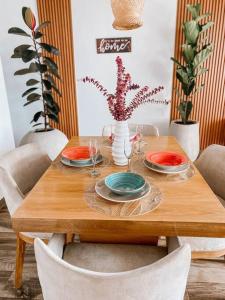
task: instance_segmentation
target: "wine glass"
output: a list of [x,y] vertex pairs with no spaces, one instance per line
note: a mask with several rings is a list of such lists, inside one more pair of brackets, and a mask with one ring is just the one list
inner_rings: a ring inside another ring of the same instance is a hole
[[100,174],[99,170],[96,170],[96,163],[98,155],[99,149],[98,141],[95,139],[94,139],[89,141],[89,154],[93,164],[93,168],[90,173],[91,175],[91,176],[95,177],[99,175],[100,175]]
[[142,124],[140,124],[136,126],[136,137],[138,146],[136,150],[136,154],[140,155],[144,153],[143,152],[141,148],[142,141],[143,137],[143,133],[144,125]]
[[127,148],[127,142],[128,141],[124,140],[124,154],[125,156],[128,160],[128,167],[127,172],[131,172],[131,160],[133,156],[134,148],[134,143],[130,142],[130,144]]

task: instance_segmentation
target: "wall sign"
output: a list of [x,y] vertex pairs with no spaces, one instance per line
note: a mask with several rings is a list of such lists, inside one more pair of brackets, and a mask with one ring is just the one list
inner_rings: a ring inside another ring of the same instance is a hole
[[97,54],[115,53],[130,52],[131,52],[131,37],[125,37],[123,38],[108,38],[96,39]]

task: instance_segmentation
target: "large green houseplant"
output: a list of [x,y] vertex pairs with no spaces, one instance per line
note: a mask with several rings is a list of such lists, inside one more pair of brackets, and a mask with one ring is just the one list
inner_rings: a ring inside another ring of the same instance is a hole
[[[60,110],[59,106],[55,100],[52,92],[54,91],[61,97],[61,93],[57,87],[55,82],[55,78],[61,79],[58,72],[58,67],[52,56],[59,56],[59,50],[55,47],[47,43],[39,42],[43,35],[42,29],[49,25],[50,22],[44,22],[38,26],[37,26],[35,17],[31,9],[27,7],[22,7],[22,16],[29,32],[27,32],[22,29],[17,27],[13,27],[8,30],[8,33],[27,37],[28,43],[17,46],[14,50],[14,52],[11,58],[21,59],[25,64],[30,63],[27,67],[19,70],[14,73],[14,75],[23,75],[35,73],[39,73],[39,80],[32,78],[26,81],[26,86],[29,88],[22,94],[22,98],[26,97],[26,101],[24,105],[25,106],[29,105],[37,101],[42,101],[43,105],[43,109],[35,113],[30,123],[35,123],[33,126],[45,125],[36,131],[48,131],[52,129],[48,121],[51,120],[58,123],[58,115]],[[43,122],[40,122],[41,118]]]
[[185,21],[182,27],[184,35],[185,41],[181,46],[181,59],[171,58],[176,65],[176,75],[177,81],[181,86],[181,88],[175,87],[177,95],[180,100],[178,107],[178,110],[181,117],[181,120],[172,121],[171,126],[173,133],[180,142],[183,147],[192,159],[193,161],[197,157],[199,150],[199,123],[194,120],[189,120],[190,115],[193,107],[193,96],[204,87],[204,83],[202,82],[197,85],[202,75],[208,71],[208,69],[204,67],[204,63],[212,53],[212,44],[206,39],[207,30],[213,25],[213,21],[205,21],[210,15],[210,13],[200,14],[201,10],[201,4],[198,4],[192,5],[189,4],[186,6],[191,16],[191,20]]
[[[51,159],[55,159],[55,158],[68,141],[67,137],[60,130],[52,128],[50,124],[58,123],[60,108],[54,98],[54,92],[61,97],[61,93],[58,88],[56,82],[60,77],[58,67],[53,57],[59,55],[59,50],[54,46],[40,40],[44,35],[42,30],[50,24],[49,20],[38,25],[36,23],[36,19],[31,9],[27,7],[22,7],[22,15],[24,22],[27,27],[26,31],[17,27],[13,27],[8,30],[9,34],[19,35],[27,38],[27,43],[16,47],[12,56],[13,59],[21,59],[26,65],[26,67],[15,72],[14,75],[33,75],[30,79],[26,80],[26,84],[27,88],[22,95],[22,98],[26,98],[25,106],[41,101],[43,105],[41,110],[37,111],[32,118],[31,122],[36,129],[33,131],[29,131],[21,140],[20,145],[33,142],[37,143],[45,151],[46,151]],[[36,126],[41,126],[37,130]]]

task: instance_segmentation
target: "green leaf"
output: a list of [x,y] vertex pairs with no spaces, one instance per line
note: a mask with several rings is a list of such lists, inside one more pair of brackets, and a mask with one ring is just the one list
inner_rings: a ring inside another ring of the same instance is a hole
[[33,122],[37,122],[39,119],[44,113],[45,112],[40,111],[36,113],[35,114],[32,121],[31,120],[31,124]]
[[209,70],[206,68],[202,68],[204,67],[200,68],[196,74],[196,76],[199,76],[207,72]]
[[188,4],[186,6],[189,11],[191,12],[193,19],[196,19],[199,15],[201,8],[201,4],[192,5]]
[[57,71],[56,71],[52,69],[48,69],[48,72],[55,76],[56,77],[60,80],[61,79],[60,76]]
[[194,58],[195,52],[191,45],[184,44],[183,46],[182,44],[183,51],[183,55],[186,62],[186,63],[190,64],[193,60]]
[[215,24],[214,23],[214,22],[211,21],[203,25],[200,25],[200,32],[202,33],[208,29]]
[[43,82],[47,90],[51,90],[52,86],[51,82],[45,79],[43,79]]
[[47,71],[47,66],[45,64],[41,64],[37,63],[36,64],[38,71],[40,71],[40,73],[43,73]]
[[49,114],[48,115],[49,119],[50,119],[57,123],[59,122],[58,117],[59,116],[54,115],[56,114],[51,113]]
[[27,68],[23,68],[25,69],[21,69],[15,72],[14,75],[23,75],[31,73],[29,72],[31,71]]
[[195,91],[194,92],[196,93],[202,90],[205,85],[206,84],[201,84],[200,86],[196,87]]
[[23,93],[22,96],[23,97],[29,94],[38,88],[34,87],[32,88],[30,88]]
[[37,100],[31,100],[26,102],[23,106],[26,106],[31,104],[37,101],[39,101],[39,99],[35,99]]
[[40,82],[39,81],[35,79],[31,79],[27,81],[26,84],[27,86],[31,86],[36,84]]
[[38,39],[42,37],[44,35],[39,31],[35,31],[34,36],[35,39]]
[[58,70],[58,67],[56,63],[49,57],[44,57],[44,64],[45,62],[48,66],[50,68],[56,71]]
[[49,44],[45,43],[39,43],[39,44],[42,48],[48,52],[53,54],[55,55],[59,55],[59,50],[55,47]]
[[183,124],[186,124],[187,122],[192,109],[193,105],[191,101],[183,101],[185,102],[181,102],[178,107],[178,110],[181,116]]
[[47,80],[51,82],[52,85],[56,85],[56,84],[53,78],[50,74],[47,74],[46,76]]
[[185,35],[186,40],[188,43],[189,44],[196,45],[200,30],[199,27],[198,23],[196,21],[192,20],[192,21],[185,22],[183,26],[183,30]]
[[58,88],[54,85],[52,85],[52,87],[59,96],[61,97],[62,95]]
[[36,31],[41,31],[39,30],[43,29],[48,26],[51,22],[50,21],[46,21],[42,23],[36,28],[35,32]]
[[[34,127],[44,124],[42,123],[37,123],[32,126],[33,127]],[[34,121],[32,120],[30,123],[32,123]]]
[[188,84],[189,82],[189,78],[187,72],[180,68],[177,68],[176,73],[177,79],[182,83]]
[[195,86],[195,81],[193,80],[188,83],[189,84],[182,83],[182,89],[185,95],[188,96],[191,94]]
[[211,13],[206,13],[206,14],[199,16],[195,19],[197,23],[198,22],[201,21],[201,20],[210,16],[211,16]]
[[30,37],[30,35],[28,34],[23,30],[17,27],[13,27],[9,29],[8,32],[10,34],[14,34],[19,35],[26,36]]
[[39,100],[41,97],[41,95],[36,93],[33,93],[31,94],[27,97],[28,102],[29,101]]
[[22,9],[22,13],[23,19],[26,25],[32,30],[34,30],[34,29],[36,25],[36,20],[34,15],[31,9],[27,7],[23,7]]
[[211,45],[207,45],[206,47],[201,50],[201,51],[197,53],[194,59],[193,64],[194,68],[197,68],[198,67],[211,55],[212,51],[212,47]]
[[28,62],[30,61],[37,56],[37,53],[35,51],[31,50],[24,50],[22,54],[22,58],[23,62],[27,63]]
[[52,105],[54,101],[53,97],[52,97],[51,93],[47,92],[44,92],[43,95],[44,100],[49,104]]
[[36,63],[31,63],[29,67],[30,73],[33,73],[38,71],[38,69]]
[[172,57],[170,59],[176,64],[180,67],[183,68],[183,66],[179,61]]
[[23,51],[27,50],[30,46],[31,48],[31,45],[26,44],[22,44],[24,45],[21,45],[17,47],[14,49],[14,54],[10,57],[13,58],[22,58],[22,55]]

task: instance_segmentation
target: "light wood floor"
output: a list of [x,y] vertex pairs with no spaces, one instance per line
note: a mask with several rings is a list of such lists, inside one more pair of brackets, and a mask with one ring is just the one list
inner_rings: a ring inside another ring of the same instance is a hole
[[[8,212],[4,205],[0,210],[0,300],[25,299],[36,299],[41,300],[42,299],[41,291],[37,275],[36,266],[33,248],[34,247],[28,246],[26,251],[23,278],[24,285],[23,286],[23,295],[18,295],[13,287],[14,275],[15,260],[16,238],[14,233],[11,228],[11,224]],[[219,259],[214,261],[210,260],[201,261],[200,259],[192,263],[188,282],[186,299],[193,300],[214,300],[225,299],[225,260]]]

